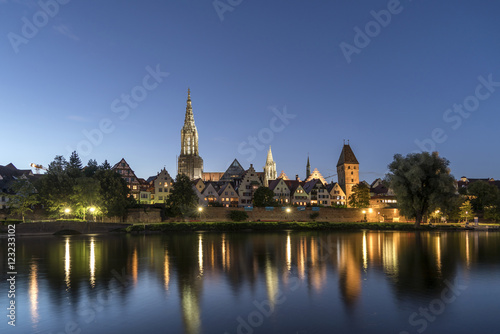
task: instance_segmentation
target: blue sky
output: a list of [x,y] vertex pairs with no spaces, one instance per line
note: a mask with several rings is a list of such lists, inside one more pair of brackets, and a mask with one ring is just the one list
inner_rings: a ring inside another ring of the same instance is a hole
[[[428,0],[380,1],[275,1],[221,0],[217,2],[196,0],[162,1],[0,0],[0,74],[2,141],[0,148],[0,164],[14,163],[18,168],[26,168],[32,162],[48,165],[56,155],[69,156],[71,150],[77,150],[85,163],[90,159],[115,163],[125,157],[140,178],[155,175],[164,165],[173,176],[176,169],[176,157],[180,152],[180,134],[185,112],[187,88],[191,88],[192,103],[206,171],[224,171],[235,157],[246,169],[252,162],[259,171],[265,163],[267,147],[271,144],[278,171],[284,170],[290,178],[297,174],[303,178],[308,154],[313,168],[318,168],[324,176],[334,175],[343,140],[348,139],[360,163],[361,178],[370,181],[383,176],[394,154],[433,149],[450,160],[453,176],[499,178],[498,134],[500,95],[499,3],[495,1],[432,1]],[[250,137],[256,138],[258,145],[252,146]]]

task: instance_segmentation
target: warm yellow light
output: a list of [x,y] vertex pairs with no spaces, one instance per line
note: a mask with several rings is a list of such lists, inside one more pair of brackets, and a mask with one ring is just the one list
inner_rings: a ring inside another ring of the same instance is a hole
[[364,210],[361,212],[364,214],[366,214],[366,211]]
[[291,210],[290,208],[287,208],[286,211],[287,212],[289,213]]
[[95,211],[95,207],[91,207],[90,210],[92,213]]
[[71,211],[69,208],[67,208],[63,211],[67,214]]
[[203,208],[202,207],[198,207],[198,211],[201,212],[202,212]]

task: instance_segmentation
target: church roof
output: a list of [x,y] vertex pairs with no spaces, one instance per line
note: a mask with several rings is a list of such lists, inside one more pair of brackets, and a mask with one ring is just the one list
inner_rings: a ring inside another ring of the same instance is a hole
[[338,167],[344,164],[359,164],[359,163],[351,148],[349,144],[344,144],[343,148],[338,161],[337,166]]

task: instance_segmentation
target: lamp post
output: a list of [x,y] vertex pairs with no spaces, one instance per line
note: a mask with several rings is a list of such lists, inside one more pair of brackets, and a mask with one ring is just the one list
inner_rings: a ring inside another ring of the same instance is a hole
[[93,221],[95,221],[95,217],[94,213],[95,211],[95,207],[91,207],[90,210],[91,213],[93,217]]
[[289,215],[291,211],[290,207],[287,207],[285,211],[286,211],[287,215],[287,219],[290,220]]
[[364,217],[363,221],[366,222],[367,222],[366,210],[363,210],[362,212],[364,216]]
[[68,219],[68,216],[71,210],[69,208],[65,208],[64,213],[65,211],[65,218]]
[[198,206],[199,217],[200,223],[201,221],[201,216],[203,209],[201,206],[199,208]]

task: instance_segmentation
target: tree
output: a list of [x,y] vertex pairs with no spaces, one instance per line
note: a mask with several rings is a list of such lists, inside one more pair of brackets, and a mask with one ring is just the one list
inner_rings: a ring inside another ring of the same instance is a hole
[[471,203],[474,210],[482,212],[485,207],[496,205],[496,203],[500,202],[500,190],[494,185],[486,182],[482,180],[479,180],[470,184],[467,188],[468,195],[471,196]]
[[498,222],[500,221],[500,203],[496,205],[494,205],[488,206],[484,208],[484,217],[485,219],[493,221]]
[[365,208],[369,206],[370,196],[370,190],[368,186],[364,183],[360,183],[353,186],[352,191],[353,191],[349,199],[349,206],[355,208]]
[[37,195],[36,190],[32,183],[26,179],[18,179],[13,182],[10,188],[12,194],[6,195],[9,199],[9,205],[11,212],[17,214],[21,214],[23,222],[25,222],[25,217],[26,213],[33,211],[31,207],[38,203]]
[[172,185],[171,192],[166,201],[166,205],[170,215],[175,216],[183,216],[193,213],[198,203],[198,197],[195,192],[192,184],[188,176],[182,174],[178,174],[175,180]]
[[474,216],[474,214],[472,206],[470,201],[468,200],[467,200],[460,206],[459,213],[461,219],[467,222],[470,218]]
[[108,217],[117,217],[124,218],[127,213],[127,208],[132,206],[135,204],[135,200],[130,195],[130,190],[126,183],[120,175],[111,169],[100,169],[95,174],[95,178],[99,181],[100,189],[101,204],[100,209],[103,214]]
[[99,210],[101,203],[101,189],[99,180],[89,177],[81,177],[76,179],[76,183],[73,187],[73,193],[70,197],[71,201],[72,201],[71,206],[73,209],[75,214],[85,220],[86,215],[90,208],[94,208],[94,210]]
[[75,179],[81,176],[83,167],[82,168],[82,163],[76,151],[73,151],[70,157],[67,167],[67,172],[69,176],[73,179]]
[[88,162],[87,166],[83,169],[83,172],[84,176],[89,177],[93,177],[99,168],[99,167],[96,160],[90,159]]
[[276,201],[274,199],[274,192],[270,189],[269,188],[264,186],[260,186],[255,192],[254,194],[253,201],[254,206],[259,207],[271,206],[275,206],[276,205]]
[[439,157],[437,151],[431,154],[427,152],[409,154],[405,157],[399,154],[395,154],[393,162],[388,165],[389,172],[386,176],[386,180],[395,193],[401,214],[409,218],[415,218],[415,227],[419,227],[423,218],[433,211],[440,208],[446,211],[452,204],[455,197],[455,181],[448,168],[449,162],[447,159]]
[[58,216],[63,209],[69,206],[69,199],[73,192],[73,181],[67,172],[68,163],[63,156],[56,156],[54,160],[49,165],[47,171],[38,181],[35,186],[38,191],[40,199],[51,216]]

